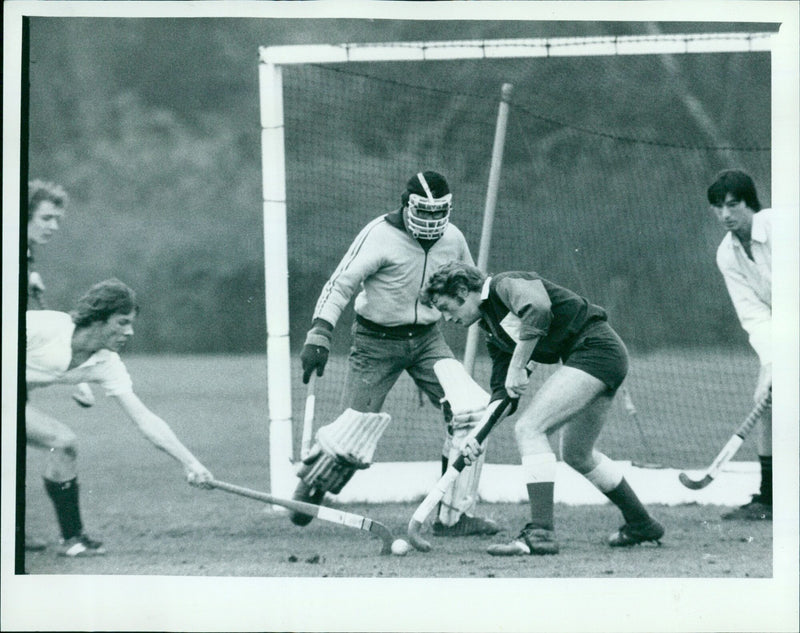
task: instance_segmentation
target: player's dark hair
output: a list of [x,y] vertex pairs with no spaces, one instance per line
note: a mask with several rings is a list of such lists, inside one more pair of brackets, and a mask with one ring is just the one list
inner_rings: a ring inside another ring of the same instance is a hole
[[427,306],[433,305],[432,300],[433,295],[441,295],[453,297],[457,297],[459,288],[464,288],[468,291],[481,291],[487,276],[478,268],[456,260],[445,263],[436,269],[423,288],[420,294],[420,300]]
[[71,315],[76,327],[85,327],[96,321],[105,321],[110,317],[116,314],[128,314],[132,312],[138,314],[139,308],[136,302],[136,296],[134,291],[120,280],[112,278],[100,282],[92,286],[78,301]]
[[66,207],[69,199],[67,193],[61,186],[54,183],[36,179],[28,182],[28,219],[30,220],[40,204],[46,201],[50,202],[57,207],[62,208]]
[[755,184],[750,176],[741,170],[729,169],[719,173],[716,179],[709,187],[707,193],[708,200],[711,205],[718,206],[724,203],[726,195],[730,193],[733,198],[738,201],[744,201],[747,206],[755,212],[759,212],[762,207],[757,195]]

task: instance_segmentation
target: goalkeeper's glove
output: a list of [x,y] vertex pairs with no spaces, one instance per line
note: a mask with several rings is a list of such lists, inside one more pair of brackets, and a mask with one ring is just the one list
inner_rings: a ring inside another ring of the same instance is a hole
[[303,383],[308,384],[312,372],[316,371],[316,376],[322,376],[328,359],[333,326],[322,319],[315,319],[312,327],[308,333],[302,350],[300,356],[303,372]]

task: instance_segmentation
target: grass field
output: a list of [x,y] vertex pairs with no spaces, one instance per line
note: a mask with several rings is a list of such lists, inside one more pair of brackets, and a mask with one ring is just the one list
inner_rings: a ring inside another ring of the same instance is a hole
[[[96,407],[80,410],[69,398],[70,389],[56,387],[31,394],[32,401],[69,424],[79,436],[82,509],[87,530],[106,541],[109,556],[86,560],[66,560],[55,556],[56,529],[53,512],[41,485],[42,452],[29,451],[27,462],[27,530],[54,543],[45,553],[28,553],[25,570],[30,574],[109,574],[271,577],[353,577],[510,578],[533,577],[595,578],[764,578],[772,576],[772,524],[721,522],[719,507],[697,505],[653,508],[668,529],[662,547],[644,546],[622,551],[609,549],[602,540],[620,524],[619,514],[612,506],[556,507],[556,522],[563,553],[553,558],[493,559],[484,553],[490,538],[434,539],[435,550],[427,555],[411,551],[405,558],[379,556],[380,543],[365,533],[316,520],[304,530],[291,525],[284,513],[265,512],[263,504],[217,491],[201,491],[184,484],[181,467],[144,440],[112,401],[99,394]],[[269,490],[264,362],[259,357],[133,357],[127,360],[139,396],[168,422],[184,442],[220,479],[263,490]],[[413,503],[347,507],[385,523],[395,534],[401,535],[414,509]],[[511,537],[526,520],[527,506],[519,504],[495,504],[482,507],[506,529],[499,538]]]

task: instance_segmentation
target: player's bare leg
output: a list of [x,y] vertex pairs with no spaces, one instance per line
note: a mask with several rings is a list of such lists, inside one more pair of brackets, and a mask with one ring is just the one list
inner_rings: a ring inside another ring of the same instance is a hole
[[556,554],[560,550],[555,535],[553,516],[556,459],[546,436],[572,419],[593,402],[604,387],[599,381],[581,371],[568,367],[562,367],[545,382],[525,409],[520,413],[515,426],[515,434],[525,476],[531,512],[531,520],[511,543],[491,545],[487,552],[497,556],[509,556],[533,554],[538,555]]
[[79,505],[79,488],[77,480],[77,438],[70,428],[59,421],[43,413],[31,405],[26,405],[26,438],[29,445],[40,447],[48,451],[44,473],[44,487],[54,507],[62,536],[62,541],[59,551],[60,555],[71,557],[99,555],[105,553],[102,543],[88,537],[83,531]]
[[652,518],[624,477],[619,465],[593,448],[604,424],[614,396],[603,393],[583,411],[576,415],[562,430],[561,443],[562,460],[585,477],[621,510],[626,523],[608,539],[612,547],[628,546],[647,541],[658,542],[665,532],[663,526]]

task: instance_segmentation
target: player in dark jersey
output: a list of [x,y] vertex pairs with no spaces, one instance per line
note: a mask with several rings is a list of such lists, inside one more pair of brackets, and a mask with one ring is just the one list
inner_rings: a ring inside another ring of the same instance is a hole
[[[488,277],[476,267],[460,262],[450,262],[437,269],[422,290],[421,299],[441,312],[444,318],[468,327],[477,321],[484,332],[492,361],[491,400],[496,403],[507,395],[518,399],[528,388],[531,363],[561,364],[517,415],[515,433],[530,501],[531,519],[516,539],[506,544],[492,544],[487,552],[499,556],[556,554],[560,550],[554,534],[553,499],[556,459],[547,436],[560,429],[562,459],[604,493],[621,511],[626,523],[608,538],[609,545],[616,547],[661,540],[665,528],[650,515],[625,479],[621,467],[594,447],[616,392],[628,372],[628,355],[624,343],[608,323],[606,312],[575,293],[531,272],[507,272]],[[484,451],[473,438],[461,448],[468,463]]]

